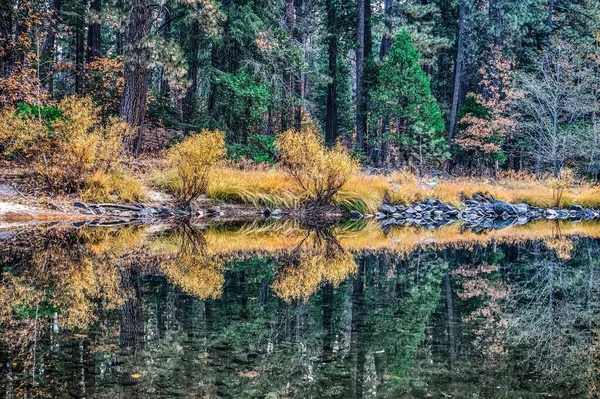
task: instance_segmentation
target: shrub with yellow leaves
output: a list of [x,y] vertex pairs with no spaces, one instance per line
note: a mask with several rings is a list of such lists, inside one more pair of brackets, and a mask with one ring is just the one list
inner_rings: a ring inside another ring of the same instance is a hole
[[226,155],[225,136],[223,132],[216,130],[213,131],[205,130],[198,134],[195,134],[187,138],[182,142],[172,147],[167,154],[167,160],[170,167],[176,171],[177,177],[171,184],[170,189],[176,196],[181,205],[187,207],[194,200],[206,191],[212,169],[222,161]]
[[308,200],[314,205],[327,205],[331,204],[336,193],[342,189],[351,177],[357,174],[359,169],[359,164],[340,143],[336,144],[333,148],[329,149],[324,146],[323,139],[316,128],[307,125],[299,131],[289,130],[278,136],[275,144],[281,155],[281,164],[294,179],[301,189],[306,192]]
[[74,96],[63,99],[56,108],[23,107],[19,110],[7,109],[0,116],[0,146],[5,152],[22,159],[31,164],[37,173],[54,192],[73,192],[85,188],[87,182],[99,171],[109,172],[119,166],[119,155],[123,150],[123,139],[133,134],[133,130],[124,122],[117,118],[110,118],[104,126],[100,124],[97,109],[90,98],[79,98]]

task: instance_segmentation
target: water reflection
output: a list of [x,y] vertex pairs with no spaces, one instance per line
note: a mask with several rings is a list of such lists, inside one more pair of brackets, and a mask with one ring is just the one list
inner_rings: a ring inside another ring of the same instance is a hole
[[313,228],[290,222],[277,225],[171,226],[69,229],[64,227],[18,231],[0,250],[1,277],[0,292],[0,392],[6,397],[298,397],[416,397],[496,398],[517,397],[596,397],[600,363],[598,336],[600,253],[599,228],[589,224],[536,226],[506,234],[452,234],[451,230],[428,231],[411,228],[384,233],[371,224]]

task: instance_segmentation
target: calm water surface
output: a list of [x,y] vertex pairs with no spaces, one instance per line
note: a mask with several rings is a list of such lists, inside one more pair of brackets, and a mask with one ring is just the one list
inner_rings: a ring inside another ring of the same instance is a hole
[[295,225],[193,227],[60,227],[1,232],[0,253],[0,392],[4,398],[442,398],[595,398],[600,377],[600,344],[598,337],[600,302],[600,242],[589,234],[568,235],[569,227],[541,226],[504,234],[463,232],[462,239],[451,231],[433,233],[417,230],[383,232],[372,226],[349,226],[315,229]]

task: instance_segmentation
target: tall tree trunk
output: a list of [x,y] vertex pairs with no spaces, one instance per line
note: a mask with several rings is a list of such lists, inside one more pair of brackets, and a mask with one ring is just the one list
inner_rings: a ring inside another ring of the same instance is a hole
[[77,12],[75,30],[75,92],[80,93],[83,88],[83,81],[85,49],[85,18],[86,4],[87,0],[77,0]]
[[[385,30],[382,39],[380,49],[380,61],[383,61],[386,56],[388,55],[392,45],[393,37],[393,0],[384,0],[384,20]],[[381,122],[381,138],[380,136],[381,145],[379,153],[375,161],[378,166],[385,166],[389,144],[389,140],[385,137],[389,134],[389,128],[390,120],[388,115],[384,115]]]
[[326,0],[327,14],[328,38],[328,70],[329,80],[327,90],[326,115],[325,122],[325,140],[328,145],[333,145],[337,139],[338,128],[337,123],[337,114],[338,110],[337,97],[337,64],[338,48],[337,25],[337,13],[336,9],[337,5],[335,0]]
[[548,0],[548,12],[546,26],[546,44],[550,43],[549,42],[553,27],[553,17],[555,0]]
[[465,0],[460,0],[459,9],[457,52],[455,63],[455,70],[452,106],[450,118],[450,124],[448,134],[448,146],[450,149],[455,132],[457,114],[460,100],[462,80],[463,71],[462,73],[464,58],[464,43],[465,27],[465,17],[466,9]]
[[365,69],[365,8],[366,0],[358,0],[358,13],[357,36],[356,63],[356,142],[355,147],[358,151],[362,151],[367,128],[366,119],[366,105],[364,81]]
[[194,119],[196,107],[196,96],[198,85],[198,64],[199,41],[200,25],[198,21],[194,20],[191,25],[189,33],[189,63],[188,78],[191,83],[187,90],[185,100],[184,98],[183,118],[186,122],[190,122]]
[[49,92],[52,93],[53,89],[52,69],[54,58],[54,54],[56,37],[62,4],[62,0],[53,0],[52,7],[52,12],[50,18],[50,22],[44,44],[41,52],[42,64],[40,80],[45,83]]
[[[295,75],[295,87],[294,94],[296,102],[294,106],[294,117],[293,115],[295,129],[298,130],[301,128],[302,116],[302,105],[304,97],[304,74],[302,70],[299,70],[297,75]],[[295,0],[296,18],[294,26],[294,36],[297,42],[301,44],[303,53],[303,60],[306,60],[305,41],[305,37],[303,24],[303,0]]]
[[[285,87],[284,88],[284,108],[281,117],[281,124],[282,130],[286,130],[293,126],[294,114],[293,108],[294,76],[292,72],[286,72],[284,76]],[[294,0],[285,0],[285,19],[286,27],[289,32],[290,38],[289,43],[291,47],[294,42],[295,11]]]
[[90,21],[88,25],[87,45],[86,52],[86,61],[89,62],[101,56],[101,27],[99,17],[101,10],[101,0],[91,0],[90,9],[92,13]]
[[148,51],[143,44],[144,37],[148,34],[151,24],[151,0],[133,0],[127,30],[125,54],[124,77],[125,83],[123,95],[121,102],[120,115],[128,124],[137,129],[136,137],[134,141],[132,150],[137,155],[141,147],[143,126],[144,121],[148,87],[148,60],[149,56]]

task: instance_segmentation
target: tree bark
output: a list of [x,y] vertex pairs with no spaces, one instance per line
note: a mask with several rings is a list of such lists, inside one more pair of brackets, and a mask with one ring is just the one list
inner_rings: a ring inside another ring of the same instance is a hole
[[88,26],[87,45],[86,52],[86,61],[88,62],[92,61],[97,58],[101,56],[101,27],[99,19],[99,14],[101,11],[101,0],[91,0],[90,7],[92,14],[91,19]]
[[357,35],[356,66],[356,142],[355,147],[358,151],[362,151],[367,128],[366,123],[366,105],[364,81],[365,65],[365,14],[366,0],[358,0],[358,12]]
[[76,16],[75,35],[75,87],[75,92],[80,93],[83,88],[83,81],[85,49],[85,20],[86,0],[77,0],[76,6],[78,15]]
[[450,148],[455,132],[457,114],[460,100],[462,80],[462,73],[464,57],[464,47],[465,23],[465,17],[466,9],[465,0],[461,0],[459,6],[458,34],[457,47],[457,52],[455,64],[455,70],[453,94],[451,114],[450,117],[450,124],[448,134],[448,148]]
[[41,56],[43,61],[41,71],[40,80],[44,83],[51,94],[53,90],[52,67],[53,63],[49,62],[54,60],[54,54],[56,37],[56,33],[58,28],[58,24],[60,20],[60,13],[62,6],[62,0],[54,0],[52,4],[52,12],[50,18],[50,22],[44,44],[42,50]]
[[183,117],[186,122],[190,122],[194,119],[196,108],[196,96],[198,85],[198,69],[199,65],[198,61],[199,43],[200,23],[196,20],[194,20],[191,25],[189,33],[190,46],[188,78],[191,83],[187,90],[185,100],[184,98]]
[[[393,39],[393,0],[384,0],[384,19],[385,31],[382,37],[380,49],[380,61],[383,61],[386,56],[388,55],[392,45]],[[389,132],[389,128],[390,120],[388,115],[384,115],[381,121],[381,144],[379,152],[374,160],[378,166],[385,166],[389,144],[386,137]]]
[[134,141],[132,151],[137,155],[141,147],[142,137],[142,126],[144,121],[148,87],[148,79],[149,75],[147,66],[149,56],[148,51],[145,47],[143,42],[145,37],[149,31],[151,23],[151,0],[133,0],[127,30],[125,54],[124,77],[125,83],[123,96],[121,102],[120,115],[128,124],[137,129],[136,137]]
[[[296,102],[293,108],[294,115],[293,116],[295,129],[298,130],[301,128],[302,116],[302,105],[304,97],[304,75],[301,69],[296,76],[295,74],[295,87],[294,94]],[[306,60],[304,27],[301,25],[303,16],[303,0],[295,0],[295,5],[296,17],[294,27],[294,36],[296,41],[302,45],[303,55],[303,59]]]
[[552,32],[553,24],[553,17],[555,0],[548,0],[548,12],[546,26],[546,44],[548,44],[550,39],[550,36]]
[[338,132],[337,119],[338,108],[337,99],[337,64],[338,48],[337,25],[337,14],[335,0],[327,0],[326,4],[327,10],[328,42],[328,70],[329,80],[327,90],[326,115],[325,122],[325,136],[326,144],[331,146],[335,144]]
[[[294,84],[294,75],[290,72],[286,72],[284,76],[285,87],[284,90],[284,109],[282,113],[282,130],[286,130],[293,126],[294,114],[293,100]],[[285,19],[286,27],[289,32],[290,37],[289,42],[290,46],[292,46],[294,42],[295,13],[294,0],[285,0]]]

